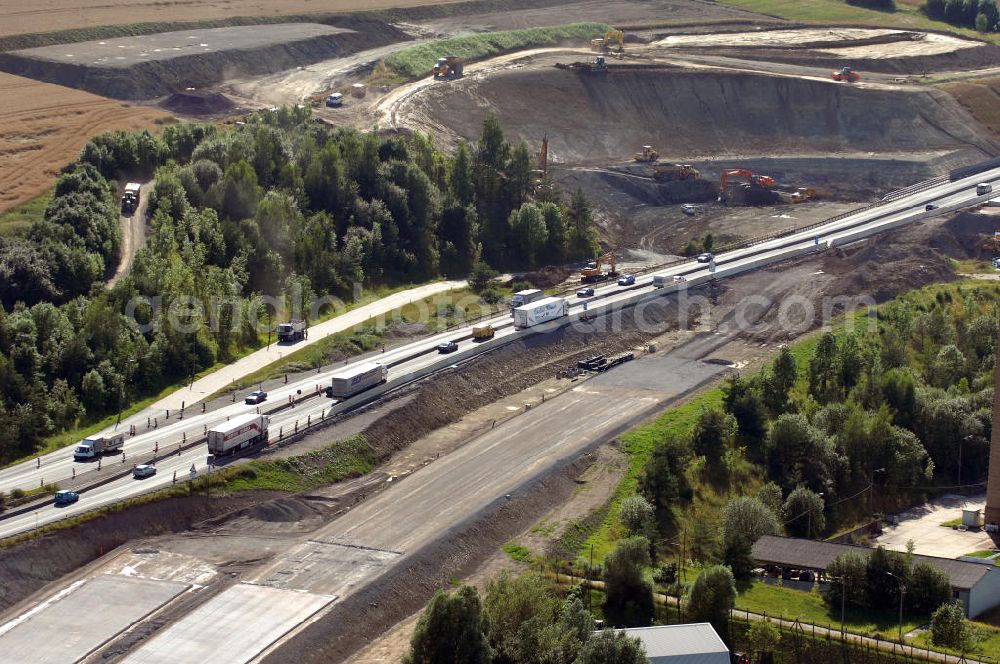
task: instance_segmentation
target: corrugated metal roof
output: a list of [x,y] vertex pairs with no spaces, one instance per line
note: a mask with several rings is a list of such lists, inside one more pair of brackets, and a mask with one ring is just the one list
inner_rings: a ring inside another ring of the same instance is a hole
[[729,651],[721,639],[709,623],[686,624],[624,629],[625,634],[640,639],[652,664],[730,664]]
[[[773,536],[763,536],[752,546],[752,557],[759,562],[775,564],[798,569],[825,570],[830,563],[841,554],[849,552],[870,555],[873,548],[802,539]],[[958,560],[927,556],[917,554],[913,556],[914,562],[926,562],[948,575],[953,588],[963,590],[972,589],[986,574],[991,568]]]

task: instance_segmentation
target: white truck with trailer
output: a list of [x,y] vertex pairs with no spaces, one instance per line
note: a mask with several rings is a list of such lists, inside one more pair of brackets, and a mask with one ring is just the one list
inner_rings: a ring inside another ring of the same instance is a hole
[[523,329],[561,318],[568,315],[568,305],[565,299],[555,297],[548,297],[514,309],[514,328]]
[[105,436],[99,435],[92,436],[82,440],[74,451],[74,460],[79,461],[84,461],[94,459],[107,453],[119,453],[123,450],[125,439],[124,433],[120,433]]
[[277,333],[279,342],[286,342],[291,343],[305,338],[307,323],[303,320],[292,319],[288,322],[279,324],[277,329]]
[[208,447],[209,453],[215,456],[224,456],[268,440],[269,416],[253,413],[237,416],[210,429],[207,434]]
[[331,377],[331,385],[327,389],[327,396],[335,398],[344,399],[386,382],[388,377],[388,368],[380,363],[370,362],[364,362],[356,365],[336,374]]

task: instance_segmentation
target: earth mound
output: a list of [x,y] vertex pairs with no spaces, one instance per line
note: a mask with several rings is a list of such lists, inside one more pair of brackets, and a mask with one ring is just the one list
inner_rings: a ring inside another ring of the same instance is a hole
[[169,95],[161,102],[160,106],[177,114],[191,116],[206,116],[219,115],[231,112],[236,108],[235,104],[222,93],[212,91],[192,90],[187,90]]

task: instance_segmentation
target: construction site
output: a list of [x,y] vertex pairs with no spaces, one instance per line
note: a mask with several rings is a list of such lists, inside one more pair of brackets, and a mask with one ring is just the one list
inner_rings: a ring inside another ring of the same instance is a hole
[[[154,34],[47,42],[33,34],[0,36],[0,76],[136,112],[128,127],[153,127],[181,120],[236,125],[252,112],[288,105],[310,106],[316,123],[395,135],[423,132],[446,154],[479,139],[486,114],[494,113],[511,143],[525,143],[532,156],[536,191],[586,192],[599,230],[600,251],[590,263],[548,266],[529,276],[539,289],[573,293],[580,285],[634,287],[636,276],[687,258],[714,269],[718,248],[750,246],[896,200],[913,187],[943,186],[957,172],[1000,156],[1000,47],[991,41],[923,28],[803,24],[702,0],[543,0],[424,6],[420,2],[351,3],[328,0],[320,7],[292,1],[278,13],[294,17],[273,25],[181,26]],[[552,556],[572,556],[565,532],[603,519],[629,463],[616,438],[645,419],[732,374],[764,367],[783,346],[823,326],[821,299],[880,304],[916,287],[962,279],[956,267],[990,260],[1000,216],[983,201],[980,208],[924,218],[904,228],[827,246],[827,250],[698,285],[693,325],[681,326],[678,301],[664,297],[643,311],[654,331],[628,311],[611,328],[584,306],[579,327],[531,337],[454,364],[262,454],[264,459],[283,460],[361,433],[374,444],[375,471],[296,495],[278,491],[168,498],[0,548],[0,643],[19,661],[29,661],[43,628],[20,616],[43,615],[47,633],[56,635],[97,602],[115,604],[107,625],[72,644],[45,643],[40,661],[160,662],[154,648],[169,640],[180,661],[198,661],[235,624],[221,619],[210,634],[194,636],[215,615],[254,614],[242,628],[260,637],[234,646],[232,662],[398,662],[421,610],[436,590],[456,580],[480,583],[501,569],[519,569],[500,548],[516,539]],[[403,49],[481,33],[563,25],[569,18],[609,25],[588,38],[467,58],[442,49],[419,78],[388,72],[386,58]],[[38,160],[45,144],[57,146],[62,160],[80,147],[79,127],[38,129],[30,123],[0,136],[0,172],[51,178],[59,166]],[[159,20],[224,20],[229,9],[214,2],[177,17],[171,2],[149,5]],[[815,308],[789,330],[781,302],[793,298]],[[139,251],[151,229],[126,225],[126,253]],[[38,194],[37,185],[0,201],[9,209]],[[323,460],[296,460],[303,473],[319,472]],[[493,342],[493,326],[473,331],[474,342]],[[230,403],[217,393],[205,403],[209,412]],[[277,391],[289,383],[289,375],[257,387]],[[755,296],[768,301],[747,313],[742,303]],[[130,211],[146,209],[146,183]],[[392,343],[415,343],[423,328]],[[631,373],[608,370],[627,362]],[[536,524],[561,523],[553,532]]]

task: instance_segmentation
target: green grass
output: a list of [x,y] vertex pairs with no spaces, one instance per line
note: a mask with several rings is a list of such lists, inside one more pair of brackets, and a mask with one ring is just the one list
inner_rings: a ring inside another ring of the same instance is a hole
[[721,4],[737,7],[748,11],[806,23],[829,23],[852,24],[913,29],[927,29],[950,32],[971,38],[984,39],[1000,45],[1000,37],[997,33],[983,34],[970,29],[957,28],[946,23],[929,19],[920,10],[921,2],[897,0],[897,10],[893,12],[883,12],[849,5],[843,0],[719,0]]
[[[800,620],[823,626],[829,625],[839,628],[840,620],[840,609],[828,607],[819,592],[811,592],[754,581],[750,588],[737,595],[736,608],[762,614]],[[882,612],[852,609],[845,613],[845,626],[848,631],[858,634],[874,635],[894,640],[898,637],[898,614],[893,611]],[[914,630],[928,622],[929,616],[908,617],[904,614],[903,628],[905,633]]]
[[965,649],[958,650],[933,644],[930,631],[921,633],[909,641],[914,645],[943,652],[970,656],[987,656],[995,659],[1000,651],[1000,628],[976,621],[970,621],[970,637]]
[[53,189],[31,200],[16,206],[0,214],[0,236],[13,237],[21,237],[26,235],[32,223],[41,218],[53,197]]
[[569,25],[498,32],[492,32],[453,38],[408,47],[385,58],[385,64],[399,75],[408,78],[419,78],[429,74],[438,58],[444,55],[455,55],[469,62],[508,52],[534,47],[555,45],[570,40],[581,46],[589,46],[590,40],[604,34],[611,26],[598,23],[575,23]]
[[512,542],[509,542],[503,545],[503,550],[507,553],[510,558],[516,561],[526,563],[531,563],[534,561],[534,557],[530,550],[525,547]]
[[344,479],[363,475],[372,471],[377,460],[375,451],[363,436],[357,435],[303,455],[271,460],[258,460],[219,472],[212,478],[216,485],[223,484],[226,490],[236,492],[256,490],[272,490],[298,492],[335,483]]
[[990,261],[970,259],[971,260],[952,260],[955,271],[962,274],[987,274],[996,273],[997,270]]

